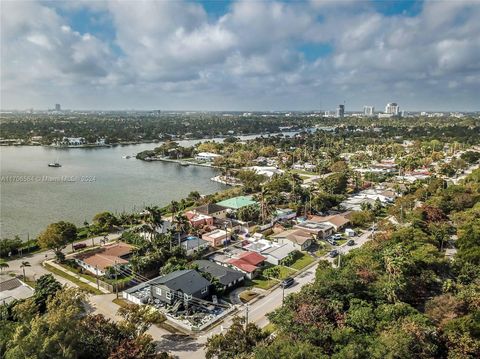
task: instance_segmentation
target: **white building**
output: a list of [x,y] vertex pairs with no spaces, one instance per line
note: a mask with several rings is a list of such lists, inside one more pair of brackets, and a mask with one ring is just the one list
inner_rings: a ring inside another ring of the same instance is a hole
[[375,111],[375,110],[374,106],[364,106],[363,111],[365,116],[373,116]]
[[221,155],[213,153],[207,152],[199,152],[195,157],[195,159],[201,161],[212,162],[217,158],[221,157]]
[[396,103],[388,103],[385,108],[385,113],[388,114],[395,115],[395,116],[399,115],[400,111],[399,109],[399,105]]

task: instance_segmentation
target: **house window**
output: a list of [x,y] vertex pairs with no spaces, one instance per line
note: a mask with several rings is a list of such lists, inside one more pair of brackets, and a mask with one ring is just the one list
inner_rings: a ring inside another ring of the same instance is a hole
[[156,288],[156,294],[160,296],[162,295],[162,292],[161,288]]
[[206,294],[208,292],[208,288],[206,287],[201,290],[201,294]]
[[169,300],[171,299],[171,292],[170,291],[166,291],[166,299]]
[[185,293],[184,294],[184,300],[187,301],[192,299],[192,296]]

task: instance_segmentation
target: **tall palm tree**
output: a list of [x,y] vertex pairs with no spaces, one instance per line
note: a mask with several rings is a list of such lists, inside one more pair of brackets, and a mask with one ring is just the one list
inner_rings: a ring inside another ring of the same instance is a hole
[[160,208],[156,206],[152,207],[146,207],[142,216],[143,224],[140,230],[145,231],[149,234],[148,238],[150,242],[157,233],[157,228],[163,224],[162,214]]
[[3,269],[8,268],[9,268],[9,264],[4,260],[0,260],[0,271],[3,271]]
[[20,268],[22,268],[23,272],[23,279],[25,282],[26,278],[25,269],[27,267],[31,267],[31,264],[27,261],[22,261],[21,266],[20,264]]

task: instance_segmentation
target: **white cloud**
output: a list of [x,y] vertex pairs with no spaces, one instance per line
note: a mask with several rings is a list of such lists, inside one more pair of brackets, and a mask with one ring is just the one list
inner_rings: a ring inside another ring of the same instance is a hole
[[[2,59],[1,69],[2,91],[2,107],[44,107],[53,102],[71,102],[70,107],[122,108],[127,107],[160,108],[199,108],[208,109],[229,108],[330,108],[347,98],[351,106],[361,107],[364,103],[372,103],[381,107],[385,101],[394,100],[412,108],[430,107],[438,104],[451,107],[477,107],[474,92],[479,92],[480,50],[480,3],[473,1],[427,1],[417,16],[385,16],[379,13],[368,2],[348,1],[314,1],[308,2],[280,2],[238,1],[222,16],[212,19],[200,4],[188,1],[34,2],[2,2]],[[81,9],[103,15],[112,21],[114,41],[109,42],[91,32],[79,33],[67,14]],[[309,62],[300,50],[303,45],[329,43],[333,50],[331,55]],[[96,95],[108,91],[109,95],[99,99]]]

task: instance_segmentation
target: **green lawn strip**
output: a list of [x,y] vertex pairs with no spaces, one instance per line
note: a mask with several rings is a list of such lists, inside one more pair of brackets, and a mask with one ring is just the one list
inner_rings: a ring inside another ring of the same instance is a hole
[[126,307],[129,303],[129,302],[122,298],[115,298],[111,301],[115,304],[116,304],[121,307]]
[[292,265],[288,266],[297,270],[300,270],[304,268],[310,264],[314,261],[314,259],[311,255],[303,253],[301,255]]
[[256,287],[266,290],[269,289],[279,282],[278,280],[270,279],[268,279],[262,276],[260,276],[252,280],[252,284]]
[[280,265],[278,267],[280,271],[280,273],[278,279],[282,280],[293,275],[296,271],[290,268]]
[[275,333],[276,328],[274,324],[273,323],[268,323],[263,329],[262,328],[263,332],[269,335],[273,333],[274,331]]
[[343,238],[345,239],[336,240],[338,246],[342,245],[348,241],[348,238]]
[[44,267],[51,272],[62,277],[67,280],[75,284],[81,289],[92,294],[99,295],[104,294],[101,291],[81,281],[77,278],[66,273],[61,270],[54,267],[47,263],[46,264],[45,262]]

